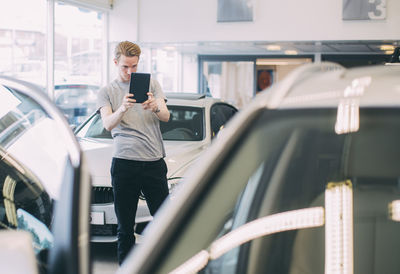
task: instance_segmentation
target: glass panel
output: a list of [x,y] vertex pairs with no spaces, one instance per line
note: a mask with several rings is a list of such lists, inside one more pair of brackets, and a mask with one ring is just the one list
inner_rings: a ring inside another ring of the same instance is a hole
[[43,86],[45,86],[46,76],[46,68],[45,64],[46,56],[45,50],[46,46],[46,0],[20,0],[18,1],[11,1],[3,4],[0,10],[0,74],[7,75]]
[[103,67],[102,55],[104,15],[102,12],[94,11],[58,2],[55,5],[55,45],[54,54],[55,62],[54,66],[55,90],[55,101],[65,114],[70,124],[77,125],[83,121],[95,110],[95,105],[97,93],[102,81],[102,65]]
[[[203,92],[217,98],[220,98],[240,108],[247,104],[252,98],[254,94],[254,62],[203,62],[204,89]],[[235,78],[235,82],[231,80]]]

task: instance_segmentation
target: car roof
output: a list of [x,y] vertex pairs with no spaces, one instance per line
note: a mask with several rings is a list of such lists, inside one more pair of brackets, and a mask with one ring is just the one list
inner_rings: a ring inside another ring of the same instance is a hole
[[204,94],[194,93],[176,93],[170,92],[172,93],[165,93],[165,95],[167,99],[167,105],[179,105],[197,107],[209,107],[213,104],[218,103],[226,103],[232,105],[231,103],[226,102],[223,100],[219,98],[209,97]]
[[400,66],[392,66],[378,65],[366,67],[359,67],[347,69],[337,64],[326,62],[305,65],[287,76],[287,78],[277,84],[270,89],[263,92],[258,98],[267,107],[272,109],[277,108],[307,108],[330,107],[337,107],[344,100],[356,100],[360,107],[381,107],[400,106]]

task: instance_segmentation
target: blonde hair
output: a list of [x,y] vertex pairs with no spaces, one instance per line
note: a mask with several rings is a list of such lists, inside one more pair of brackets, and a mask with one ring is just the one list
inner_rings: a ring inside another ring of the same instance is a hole
[[127,57],[131,57],[136,56],[140,57],[141,51],[140,47],[136,44],[128,41],[119,42],[115,49],[114,56],[116,60],[119,60],[121,55],[123,55]]

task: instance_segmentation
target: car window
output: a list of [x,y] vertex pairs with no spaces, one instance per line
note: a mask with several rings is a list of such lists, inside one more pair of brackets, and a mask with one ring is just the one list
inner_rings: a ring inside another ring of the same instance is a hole
[[52,228],[54,203],[59,199],[61,185],[66,175],[72,168],[69,164],[68,149],[64,141],[68,137],[62,136],[56,123],[36,102],[15,90],[0,86],[0,187],[0,229],[28,230],[32,235],[33,245],[40,267],[46,268],[48,251],[53,247],[53,239]]
[[[167,122],[160,122],[160,127],[163,139],[163,140],[174,141],[197,141],[205,139],[204,113],[204,109],[196,107],[178,106],[168,106],[170,113],[170,120]],[[76,132],[78,137],[95,138],[105,138],[110,139],[112,138],[111,133],[103,128],[103,126],[100,114],[98,114],[93,116],[87,124]]]
[[210,110],[212,137],[216,136],[218,133],[224,126],[233,115],[237,112],[237,110],[231,106],[225,104],[219,103],[214,105],[213,105]]
[[168,122],[160,122],[160,127],[163,138],[163,140],[192,141],[198,141],[204,139],[204,110],[203,108],[183,106],[168,106],[170,113],[170,118]]
[[189,224],[181,228],[158,271],[164,273],[175,269],[189,271],[193,269],[202,273],[322,273],[336,269],[353,270],[357,273],[396,273],[400,265],[396,254],[400,251],[399,220],[396,212],[400,199],[400,170],[398,166],[400,159],[400,125],[398,118],[400,111],[395,109],[360,109],[360,128],[356,133],[338,134],[334,132],[337,109],[315,109],[311,110],[293,110],[267,111],[258,117],[255,123],[247,126],[247,133],[221,161],[223,165],[211,177],[206,193],[201,195],[185,220]]

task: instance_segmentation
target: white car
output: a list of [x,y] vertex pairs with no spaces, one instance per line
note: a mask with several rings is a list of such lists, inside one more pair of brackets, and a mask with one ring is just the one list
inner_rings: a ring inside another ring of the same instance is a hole
[[[225,124],[237,111],[235,107],[218,99],[212,98],[199,94],[175,93],[166,93],[167,105],[171,115],[170,121],[166,123],[161,122],[160,126],[166,150],[166,161],[168,168],[168,180],[170,191],[182,179],[182,175],[186,170],[210,144],[213,138]],[[93,180],[92,205],[91,216],[92,242],[116,242],[117,219],[114,211],[113,196],[110,174],[110,170],[112,155],[112,138],[110,132],[104,129],[98,110],[85,122],[76,129],[75,133],[88,160],[90,170]],[[140,199],[136,216],[136,232],[140,233],[148,222],[152,220],[145,199]]]

